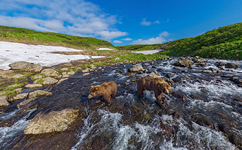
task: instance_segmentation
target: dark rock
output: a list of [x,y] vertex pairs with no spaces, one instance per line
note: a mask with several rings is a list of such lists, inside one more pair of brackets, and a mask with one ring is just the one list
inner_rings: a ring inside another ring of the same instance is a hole
[[165,77],[171,78],[175,76],[175,74],[169,73],[165,75],[167,76]]
[[217,66],[224,66],[228,63],[224,62],[217,62],[217,64],[216,62]]
[[239,66],[233,63],[228,63],[224,66],[227,68],[236,68],[234,69],[239,68]]
[[175,91],[171,93],[173,96],[184,101],[188,101],[189,99],[185,94],[179,91]]

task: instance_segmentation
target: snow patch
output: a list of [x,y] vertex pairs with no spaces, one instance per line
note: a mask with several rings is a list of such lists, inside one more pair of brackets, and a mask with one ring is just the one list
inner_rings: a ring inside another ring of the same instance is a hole
[[162,49],[160,50],[154,50],[140,51],[134,51],[136,52],[132,51],[132,53],[139,53],[147,55],[149,54],[153,54],[163,51]]
[[80,50],[69,48],[57,46],[53,46],[35,45],[31,45],[19,43],[6,42],[0,41],[0,69],[6,70],[10,69],[9,64],[19,61],[25,61],[27,62],[39,64],[43,66],[50,66],[57,65],[63,63],[67,63],[73,60],[88,59],[105,57],[103,56],[97,56],[77,55],[70,55],[56,54],[56,52],[79,52],[83,50]]

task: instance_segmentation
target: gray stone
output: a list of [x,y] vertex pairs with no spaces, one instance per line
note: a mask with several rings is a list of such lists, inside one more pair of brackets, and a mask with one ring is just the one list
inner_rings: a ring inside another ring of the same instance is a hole
[[227,68],[236,68],[234,69],[239,68],[239,66],[233,63],[228,63],[224,66]]
[[12,78],[20,78],[25,76],[21,74],[17,74],[11,77]]
[[41,90],[38,90],[34,91],[30,93],[29,94],[29,98],[34,98],[46,96],[51,96],[52,94],[52,93],[47,91]]
[[0,107],[5,107],[10,105],[8,101],[7,100],[7,96],[0,96]]
[[52,69],[44,69],[44,71],[43,69],[41,73],[48,77],[57,77],[55,78],[59,77],[59,74],[56,70]]
[[43,75],[36,75],[32,78],[35,80],[40,79],[44,77]]
[[13,97],[13,99],[8,100],[10,101],[14,101],[21,100],[27,98],[28,94],[29,93],[21,93],[23,94],[19,94]]
[[204,70],[201,72],[206,73],[213,73],[213,71],[209,70]]
[[18,70],[30,72],[40,72],[42,70],[42,66],[38,64],[28,63],[30,62],[19,61],[21,62],[17,62],[10,64],[11,69],[14,70]]
[[31,98],[29,99],[28,99],[22,102],[17,105],[18,108],[21,108],[26,105],[35,100],[35,98]]
[[24,134],[42,134],[56,132],[61,132],[67,130],[70,125],[75,122],[75,121],[79,114],[79,110],[76,110],[68,108],[60,111],[53,111],[47,114],[45,113],[40,113],[36,115],[26,127],[24,130]]
[[67,78],[71,76],[72,75],[70,75],[66,72],[62,72],[62,76],[63,78]]
[[128,70],[131,72],[135,72],[144,71],[143,67],[140,65],[133,65],[133,67]]
[[182,57],[178,59],[174,64],[174,65],[182,67],[191,67],[194,63],[192,60],[184,58],[185,57]]
[[28,84],[24,87],[29,88],[39,88],[43,86],[40,84]]
[[49,77],[43,78],[44,82],[43,81],[43,85],[50,85],[55,84],[59,81],[57,79]]
[[88,67],[87,69],[83,69],[82,72],[85,73],[89,72],[90,70]]
[[22,92],[23,88],[18,88],[13,90],[16,91],[14,92],[18,93]]
[[83,76],[91,75],[89,74],[91,73],[87,73],[83,74]]
[[62,83],[64,81],[69,79],[67,78],[63,78],[61,79],[56,83],[58,84]]
[[14,88],[12,89],[17,88],[21,87],[21,85],[17,84],[15,84],[13,85],[8,86],[8,88]]

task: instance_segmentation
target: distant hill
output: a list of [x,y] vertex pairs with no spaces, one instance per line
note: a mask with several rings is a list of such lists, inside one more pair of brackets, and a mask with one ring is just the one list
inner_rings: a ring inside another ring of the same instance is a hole
[[24,43],[29,44],[41,44],[45,45],[62,46],[70,47],[80,49],[95,49],[100,47],[104,47],[113,48],[115,47],[110,43],[106,41],[90,37],[86,37],[74,36],[64,34],[49,32],[42,32],[21,28],[12,27],[4,26],[0,26],[0,40],[3,41],[7,41]]
[[196,55],[203,57],[211,58],[215,57],[216,58],[242,59],[242,23],[238,23],[236,24],[230,25],[222,27],[219,28],[205,33],[196,37],[180,39],[162,44],[146,45],[133,45],[121,46],[117,47],[118,49],[123,50],[141,50],[162,49],[160,48],[166,49],[160,54],[165,54],[171,56],[181,56],[185,55],[186,56],[191,55],[195,56]]

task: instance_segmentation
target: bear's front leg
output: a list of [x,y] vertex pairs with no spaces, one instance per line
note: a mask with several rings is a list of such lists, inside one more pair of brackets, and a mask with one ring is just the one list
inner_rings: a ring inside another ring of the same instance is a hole
[[104,95],[104,97],[103,98],[107,101],[109,105],[112,103],[111,100],[111,96],[109,95]]
[[97,103],[101,102],[102,96],[99,96],[98,100],[95,102]]
[[167,105],[165,101],[162,100],[162,93],[159,94],[155,93],[155,96],[159,105],[165,107],[166,109],[168,105]]

